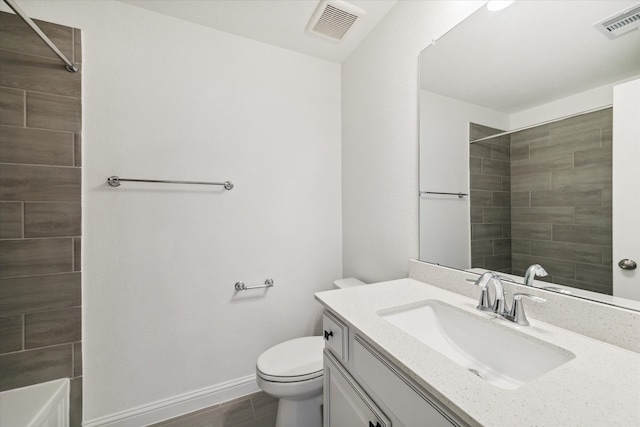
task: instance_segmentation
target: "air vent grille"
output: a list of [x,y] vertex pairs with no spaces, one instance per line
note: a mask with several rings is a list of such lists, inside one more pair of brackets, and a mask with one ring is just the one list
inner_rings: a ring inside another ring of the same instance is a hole
[[342,38],[351,27],[358,17],[358,16],[349,13],[341,10],[330,5],[327,5],[324,10],[319,20],[313,28],[313,31],[315,31],[338,40],[342,39]]
[[307,30],[315,34],[337,41],[342,40],[360,16],[364,15],[364,11],[343,1],[337,0],[322,0],[318,6],[308,25]]
[[595,25],[597,29],[610,38],[614,38],[640,27],[640,6],[637,6],[632,9],[600,22]]

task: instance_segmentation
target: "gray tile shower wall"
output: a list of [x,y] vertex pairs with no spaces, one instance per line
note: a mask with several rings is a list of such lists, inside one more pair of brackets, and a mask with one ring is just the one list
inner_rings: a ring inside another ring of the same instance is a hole
[[[12,14],[0,12],[0,391],[66,377],[71,378],[71,397],[70,418],[72,426],[80,426],[82,417],[81,273],[80,257],[81,237],[81,72],[73,74],[66,71],[63,64],[19,18]],[[80,30],[45,22],[35,21],[63,53],[79,65],[81,60]]]
[[[470,198],[471,220],[471,249],[472,267],[484,268],[511,274],[512,255],[511,226],[511,192],[509,192],[511,171],[510,164],[510,137],[506,135],[470,144]],[[470,140],[475,140],[502,132],[501,130],[470,123]]]
[[540,263],[548,271],[553,282],[608,294],[612,294],[612,270],[611,261],[612,239],[611,217],[612,213],[611,197],[612,173],[612,109],[608,108],[511,134],[511,149],[513,274],[522,275],[529,264]]
[[[543,265],[550,275],[542,279],[557,283],[608,294],[612,294],[612,206],[611,201],[612,167],[612,108],[602,110],[490,139],[470,145],[470,168],[471,242],[472,266],[523,275],[527,267],[535,262]],[[477,124],[470,124],[470,140],[483,138],[502,131]]]

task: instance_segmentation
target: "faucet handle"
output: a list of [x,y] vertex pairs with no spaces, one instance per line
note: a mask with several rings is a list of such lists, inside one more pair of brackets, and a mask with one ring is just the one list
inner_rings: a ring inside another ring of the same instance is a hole
[[546,299],[533,295],[525,293],[515,293],[512,298],[516,301],[521,301],[523,297],[524,298],[527,298],[539,303],[546,302]]
[[478,304],[476,308],[483,311],[490,311],[492,306],[489,295],[487,287],[489,281],[488,276],[488,272],[481,275],[478,279],[466,279],[466,281],[473,284],[473,285],[480,286],[481,290],[481,294],[479,298]]
[[[498,279],[503,280],[514,282],[514,279],[509,277],[504,276],[489,272],[486,272],[482,274],[484,274],[491,273],[494,277]],[[479,279],[475,279],[467,278],[466,281],[473,284],[478,284]],[[488,284],[488,279],[487,282]]]
[[533,295],[525,293],[515,293],[513,296],[513,300],[511,309],[504,317],[513,322],[519,325],[524,326],[528,326],[529,322],[527,318],[525,313],[524,308],[522,301],[523,297],[539,303],[546,302],[546,299]]
[[500,280],[495,273],[488,271],[480,276],[477,280],[467,279],[467,281],[471,282],[475,285],[480,286],[481,290],[481,293],[477,307],[478,310],[485,311],[496,312],[496,305],[502,303],[503,299],[503,295],[498,295],[498,289],[496,289],[496,294],[495,301],[492,302],[488,290],[489,283],[497,281],[499,285]]

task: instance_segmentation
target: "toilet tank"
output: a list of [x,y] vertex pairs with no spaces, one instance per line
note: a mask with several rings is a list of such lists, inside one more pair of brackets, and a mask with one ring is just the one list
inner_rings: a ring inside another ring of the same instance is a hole
[[334,289],[341,289],[346,288],[363,285],[366,285],[366,283],[356,278],[341,278],[343,279],[338,279],[334,281]]

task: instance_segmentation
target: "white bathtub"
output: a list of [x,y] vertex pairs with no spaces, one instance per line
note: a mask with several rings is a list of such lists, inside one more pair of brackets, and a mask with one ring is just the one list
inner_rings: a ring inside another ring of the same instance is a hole
[[69,379],[65,378],[11,390],[0,392],[0,426],[5,427],[69,427]]

